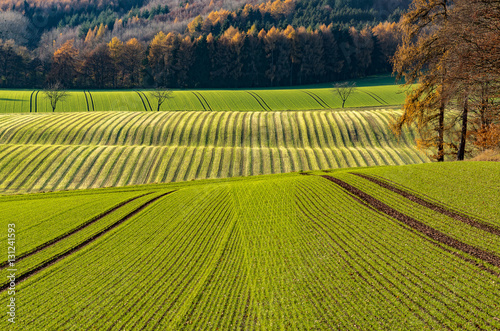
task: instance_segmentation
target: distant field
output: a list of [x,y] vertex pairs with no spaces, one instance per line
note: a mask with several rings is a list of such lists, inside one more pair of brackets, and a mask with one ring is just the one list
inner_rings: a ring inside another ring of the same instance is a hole
[[91,188],[184,181],[195,179],[218,178],[312,170],[379,165],[427,163],[428,158],[414,148],[414,132],[410,130],[398,139],[388,131],[388,123],[395,110],[335,111],[245,112],[209,112],[201,111],[179,112],[110,112],[0,115],[0,192],[12,193]]
[[[338,96],[330,88],[318,87],[319,88],[287,89],[233,90],[177,90],[173,92],[173,98],[169,100],[162,106],[162,110],[213,111],[258,111],[313,110],[332,109],[341,108],[342,103]],[[56,111],[61,112],[125,111],[156,111],[156,102],[149,91],[71,91],[66,99],[58,104]],[[398,85],[374,85],[359,87],[347,101],[345,107],[349,108],[362,107],[393,106],[403,104],[405,95]],[[53,112],[42,91],[14,90],[0,90],[0,113]]]
[[[500,163],[472,162],[315,171],[305,175],[295,174],[275,175],[117,188],[0,197],[0,227],[4,229],[15,218],[17,233],[17,278],[18,317],[14,326],[8,325],[6,318],[0,319],[1,329],[26,330],[63,329],[260,330],[290,329],[341,330],[377,330],[443,329],[457,330],[500,330]],[[0,260],[0,302],[7,302],[5,257]],[[2,235],[0,245],[5,248],[8,240]]]

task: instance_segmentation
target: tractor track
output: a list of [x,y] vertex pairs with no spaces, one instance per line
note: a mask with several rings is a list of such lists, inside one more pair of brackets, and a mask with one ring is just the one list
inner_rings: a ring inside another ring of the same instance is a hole
[[380,103],[382,105],[387,105],[387,102],[380,97],[371,92],[363,91],[362,92],[368,95],[376,101]]
[[35,113],[38,112],[38,95],[40,91],[36,91],[34,105],[35,106],[34,109],[35,109],[34,111]]
[[90,111],[89,102],[86,91],[84,90],[83,92],[85,96],[87,108],[88,113]]
[[268,111],[270,109],[266,109],[259,99],[253,94],[251,92],[247,91],[245,91],[249,94],[256,100],[264,111]]
[[303,90],[302,92],[308,95],[318,103],[322,108],[327,109],[328,107],[328,106],[324,100],[323,100],[317,95],[311,92]]
[[499,236],[500,236],[500,228],[494,226],[478,220],[476,220],[469,216],[445,207],[445,206],[426,200],[416,195],[412,194],[407,191],[403,190],[372,176],[359,173],[350,173],[365,179],[402,196],[409,200],[432,210],[479,229],[493,234]]
[[35,92],[35,90],[33,90],[30,96],[30,113],[32,112],[33,104],[33,95]]
[[196,93],[197,92],[192,91],[192,92],[198,100],[202,106],[205,111],[207,110],[207,109],[204,104],[200,98]]
[[153,110],[151,104],[147,96],[143,91],[139,91],[144,97],[147,102],[149,107],[152,112]]
[[[114,207],[92,218],[88,221],[69,231],[40,245],[29,251],[16,256],[16,263],[43,250],[82,230],[86,228],[96,222],[107,216],[118,209],[131,202],[147,195],[152,194],[152,192],[144,194],[126,200],[120,203]],[[0,270],[8,266],[8,261],[3,261],[5,262],[0,263]]]
[[357,197],[357,201],[375,209],[403,223],[413,229],[438,242],[447,246],[458,250],[497,267],[500,267],[500,257],[492,253],[471,245],[464,243],[441,232],[400,212],[385,204],[379,200],[351,185],[339,179],[326,175],[322,175],[322,177],[338,185],[348,192],[352,196]]
[[[272,111],[272,109],[265,101],[261,96],[254,92],[246,91],[250,94],[262,105],[260,106],[264,105],[266,107],[262,107],[266,110]],[[260,103],[259,101],[260,99]],[[267,110],[266,108],[267,106]]]
[[148,110],[146,105],[142,96],[138,90],[134,90],[140,98],[144,107],[145,111],[147,112]]
[[93,98],[91,93],[90,90],[87,90],[87,92],[89,95],[91,102],[92,107],[92,111],[95,111],[95,108]]
[[[118,220],[82,242],[68,250],[54,256],[44,262],[22,274],[16,277],[16,283],[23,281],[27,279],[33,275],[49,267],[55,263],[70,255],[95,241],[95,240],[112,230],[138,213],[161,198],[175,192],[176,191],[172,191],[160,195],[148,201],[132,211]],[[11,282],[7,282],[0,286],[0,292],[4,291],[9,288]]]

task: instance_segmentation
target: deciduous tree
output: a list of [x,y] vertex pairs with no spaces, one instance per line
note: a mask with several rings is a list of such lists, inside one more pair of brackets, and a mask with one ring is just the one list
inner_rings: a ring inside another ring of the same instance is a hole
[[59,102],[64,100],[68,95],[68,93],[64,90],[62,85],[58,82],[51,84],[43,91],[43,92],[46,98],[49,99],[52,108],[52,112],[55,112],[57,105]]

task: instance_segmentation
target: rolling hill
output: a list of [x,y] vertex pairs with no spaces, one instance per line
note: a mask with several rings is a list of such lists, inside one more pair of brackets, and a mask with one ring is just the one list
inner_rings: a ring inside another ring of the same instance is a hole
[[[318,87],[306,88],[243,90],[174,90],[171,98],[162,106],[161,110],[212,111],[272,111],[299,110],[316,110],[341,108],[342,102],[336,93],[331,89],[322,85]],[[72,91],[68,93],[68,97],[57,105],[56,112],[130,111],[156,111],[157,107],[156,101],[149,91],[100,91]],[[404,102],[405,95],[397,85],[373,85],[381,83],[379,79],[371,82],[365,79],[360,81],[360,84],[369,86],[360,86],[347,101],[345,106],[350,108],[361,107],[378,107],[397,106]],[[30,113],[53,112],[49,102],[41,90],[0,90],[0,113]]]
[[415,149],[413,131],[408,129],[402,137],[396,137],[388,131],[388,122],[397,111],[389,109],[343,110],[260,112],[197,111],[177,112],[92,112],[21,114],[0,115],[0,192],[14,193],[91,188],[184,181],[196,179],[229,177],[376,165],[397,165],[427,162],[429,158]]
[[[498,237],[500,233],[500,164],[483,162],[450,163],[350,169],[154,185],[0,197],[2,229],[15,218],[17,242],[17,293],[20,313],[13,329],[28,330],[51,329],[209,329],[344,329],[399,330],[431,328],[471,330],[500,328],[499,302],[500,248]],[[8,283],[1,283],[0,300],[6,303]],[[0,266],[2,279],[6,279],[6,266],[4,258]],[[6,319],[1,319],[0,326],[7,328]],[[4,236],[0,241],[4,245],[8,242]]]

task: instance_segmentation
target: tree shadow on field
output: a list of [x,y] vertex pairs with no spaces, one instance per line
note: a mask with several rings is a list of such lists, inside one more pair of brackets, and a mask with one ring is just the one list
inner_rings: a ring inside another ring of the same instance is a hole
[[15,102],[22,101],[26,101],[22,99],[18,99],[4,98],[0,98],[0,101],[11,101]]

